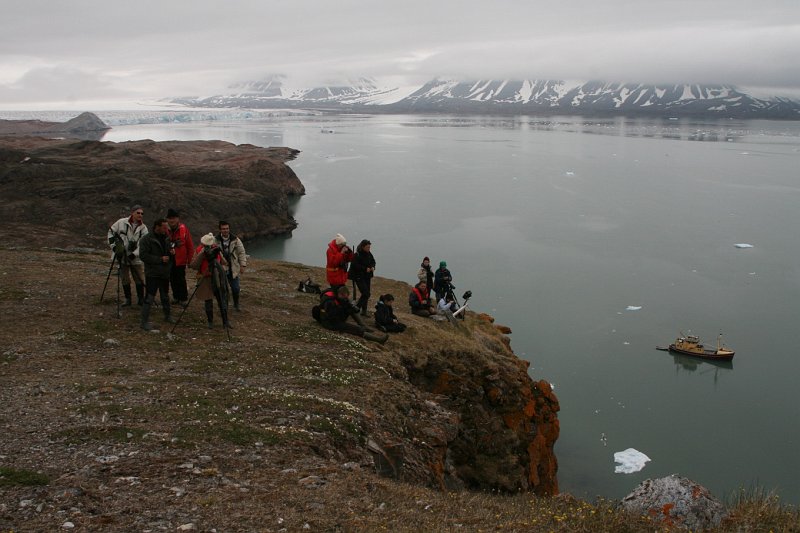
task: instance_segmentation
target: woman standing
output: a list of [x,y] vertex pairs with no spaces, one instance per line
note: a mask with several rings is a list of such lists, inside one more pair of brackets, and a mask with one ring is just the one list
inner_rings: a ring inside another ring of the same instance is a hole
[[360,296],[355,305],[361,309],[361,315],[366,316],[370,316],[367,308],[370,295],[371,283],[376,264],[375,260],[371,252],[371,241],[363,239],[357,247],[351,263],[348,275],[349,279],[353,280],[360,294]]

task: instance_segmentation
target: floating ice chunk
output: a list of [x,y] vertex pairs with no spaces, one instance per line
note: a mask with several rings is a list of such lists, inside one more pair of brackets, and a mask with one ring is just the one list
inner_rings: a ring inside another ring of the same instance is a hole
[[637,311],[642,309],[642,306],[636,306],[630,305],[626,307],[626,311]]
[[630,342],[625,341],[624,343],[623,341],[623,345],[630,345]]
[[566,171],[565,174],[567,176],[573,176],[576,174],[572,171]]
[[614,462],[620,464],[615,466],[615,473],[624,473],[626,474],[638,472],[644,468],[646,462],[651,460],[649,457],[633,448],[629,448],[623,451],[614,453]]
[[381,204],[381,201],[379,200],[374,202],[376,203],[374,204]]
[[738,243],[734,245],[737,248],[742,249],[753,248],[754,246],[750,244],[744,243]]

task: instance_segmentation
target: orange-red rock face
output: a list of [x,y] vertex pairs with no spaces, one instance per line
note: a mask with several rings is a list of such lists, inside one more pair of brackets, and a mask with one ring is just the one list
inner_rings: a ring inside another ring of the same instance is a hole
[[430,467],[443,486],[457,486],[513,492],[524,490],[547,496],[558,494],[557,461],[553,447],[559,435],[558,400],[546,380],[535,382],[528,375],[528,363],[517,358],[487,320],[485,329],[474,332],[479,345],[493,348],[475,351],[446,350],[428,354],[418,360],[406,362],[411,382],[421,389],[439,396],[438,404],[456,414],[456,431],[453,439],[441,444],[447,451],[438,455],[444,463],[430,462]]

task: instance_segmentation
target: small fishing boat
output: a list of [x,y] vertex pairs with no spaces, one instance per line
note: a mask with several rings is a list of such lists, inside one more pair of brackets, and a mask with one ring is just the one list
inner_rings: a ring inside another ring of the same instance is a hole
[[735,351],[725,347],[721,341],[721,333],[717,339],[717,346],[715,350],[707,349],[701,342],[698,336],[694,335],[685,335],[681,334],[674,343],[670,344],[668,348],[657,347],[658,349],[684,355],[715,361],[731,361],[735,355]]

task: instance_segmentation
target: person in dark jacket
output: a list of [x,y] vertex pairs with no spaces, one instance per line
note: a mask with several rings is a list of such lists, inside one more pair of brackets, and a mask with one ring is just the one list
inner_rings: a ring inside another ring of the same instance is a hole
[[436,314],[436,308],[431,304],[430,295],[426,282],[421,281],[417,285],[413,287],[409,295],[409,304],[411,308],[411,312],[416,315],[424,317],[428,317]]
[[376,263],[371,251],[371,241],[364,239],[358,245],[349,269],[348,275],[349,279],[353,280],[360,295],[356,304],[359,308],[362,316],[369,316],[367,308],[369,299],[371,294],[371,280],[374,274]]
[[406,330],[406,325],[399,322],[393,311],[393,305],[394,297],[390,294],[381,295],[375,307],[375,323],[381,331],[390,332],[402,332]]
[[[320,307],[320,322],[324,328],[336,331],[348,333],[363,337],[367,340],[383,343],[389,338],[385,333],[376,333],[365,326],[359,315],[359,308],[354,305],[349,298],[350,294],[348,286],[342,285],[335,289],[331,288],[322,293]],[[346,321],[351,317],[355,320],[355,325]]]
[[149,321],[149,313],[157,291],[159,293],[166,323],[175,323],[172,318],[169,297],[169,288],[172,257],[175,252],[170,245],[168,225],[166,219],[160,218],[153,224],[153,232],[146,235],[139,241],[139,256],[145,266],[145,279],[146,295],[141,312],[141,328],[147,331],[153,330],[153,326]]
[[452,276],[450,272],[447,268],[447,264],[445,261],[441,261],[438,268],[435,273],[434,278],[434,284],[433,288],[436,295],[437,302],[446,297],[447,293],[451,291],[455,288],[452,284]]
[[428,288],[433,287],[434,275],[433,271],[431,270],[430,259],[426,256],[423,260],[420,266],[417,276],[420,281],[425,281]]

